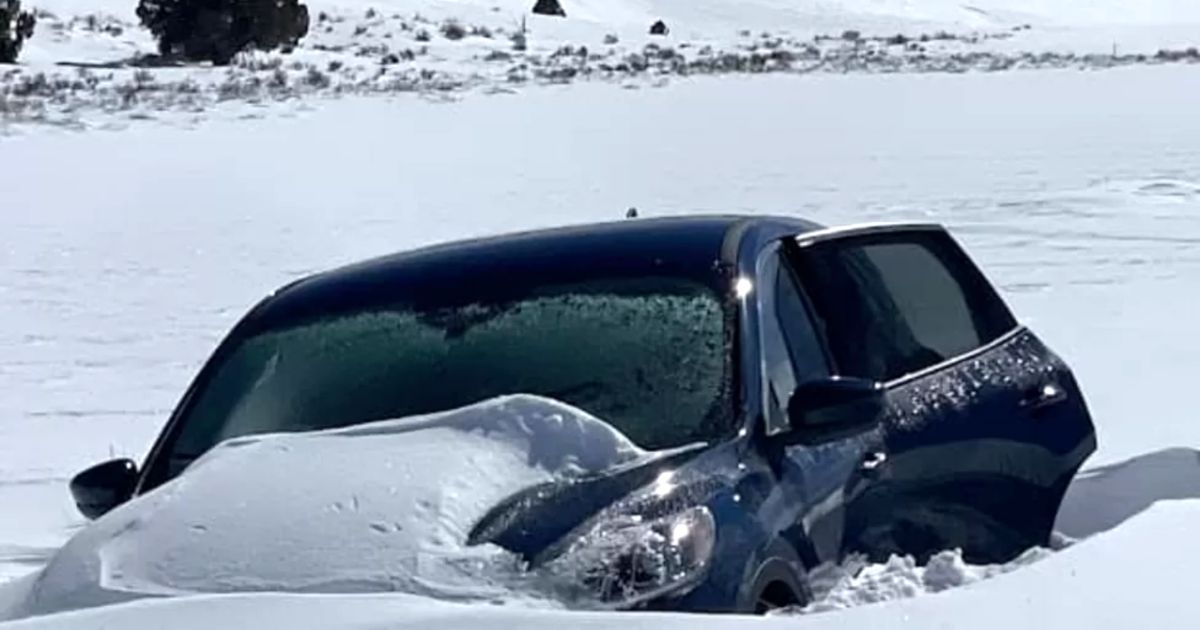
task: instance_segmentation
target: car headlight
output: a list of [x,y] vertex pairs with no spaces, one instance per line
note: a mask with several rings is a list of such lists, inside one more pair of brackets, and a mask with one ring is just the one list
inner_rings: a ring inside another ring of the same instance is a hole
[[561,587],[566,587],[591,603],[604,607],[628,607],[669,594],[681,592],[699,582],[708,566],[715,546],[716,528],[712,514],[706,507],[697,506],[678,513],[651,520],[632,515],[603,520],[569,546],[565,553],[543,567]]

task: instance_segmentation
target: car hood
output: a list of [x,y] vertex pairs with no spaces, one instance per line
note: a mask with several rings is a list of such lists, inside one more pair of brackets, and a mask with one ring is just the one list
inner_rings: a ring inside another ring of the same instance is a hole
[[696,451],[697,447],[665,452],[643,451],[605,422],[557,401],[525,395],[500,398],[444,413],[320,432],[247,437],[226,441],[198,460],[179,478],[110,512],[71,539],[38,574],[0,594],[0,620],[99,605],[138,597],[241,591],[344,592],[400,591],[451,599],[527,598],[516,591],[522,564],[513,551],[530,557],[588,518],[651,480],[653,472]]

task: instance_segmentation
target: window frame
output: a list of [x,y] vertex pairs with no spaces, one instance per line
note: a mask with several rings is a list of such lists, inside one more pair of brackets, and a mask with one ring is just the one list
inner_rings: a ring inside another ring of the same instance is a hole
[[[820,325],[813,305],[802,282],[795,270],[796,259],[789,250],[788,242],[796,236],[790,236],[768,244],[759,251],[755,264],[757,335],[756,343],[759,350],[757,370],[760,381],[758,396],[766,436],[771,436],[785,433],[792,429],[786,416],[780,425],[772,424],[768,411],[772,405],[771,388],[773,383],[771,371],[766,359],[768,328],[766,323],[769,318],[774,318],[777,323],[775,327],[786,359],[787,367],[793,381],[797,378],[794,358],[781,322],[779,322],[777,281],[780,275],[787,275],[796,289],[821,354],[821,359],[832,375],[835,362],[826,340],[825,332]],[[788,403],[785,399],[782,403],[785,415]]]
[[[956,262],[963,268],[948,270],[956,281],[960,280],[958,273],[965,273],[975,285],[974,290],[987,292],[1001,310],[1010,325],[1006,330],[976,347],[920,369],[897,376],[882,383],[887,388],[896,387],[940,371],[958,363],[977,357],[1005,344],[1026,329],[1014,314],[995,287],[962,246],[943,225],[935,223],[910,222],[906,223],[866,223],[824,229],[799,235],[791,240],[791,246],[795,248],[789,255],[793,266],[802,265],[803,250],[818,244],[848,240],[867,239],[876,236],[930,235],[944,240],[951,253],[960,259]],[[828,355],[830,351],[827,333],[823,326],[815,326]],[[805,298],[811,313],[812,306],[806,294]],[[930,252],[936,257],[941,258],[937,252]],[[836,367],[836,359],[830,362]],[[906,242],[901,239],[895,242]]]

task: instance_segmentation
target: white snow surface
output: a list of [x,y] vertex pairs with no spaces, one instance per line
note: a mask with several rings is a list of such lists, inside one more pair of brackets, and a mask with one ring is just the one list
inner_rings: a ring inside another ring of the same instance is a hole
[[[1007,566],[976,567],[948,551],[923,568],[899,557],[883,565],[829,567],[810,615],[766,619],[564,612],[515,606],[458,605],[410,595],[216,594],[146,600],[16,622],[11,627],[431,627],[648,627],[729,628],[752,624],[849,628],[937,627],[1009,630],[1015,626],[1078,628],[1191,627],[1200,612],[1187,571],[1200,549],[1194,533],[1200,509],[1200,431],[1191,394],[1200,366],[1200,340],[1192,332],[1200,263],[1200,70],[1187,66],[955,75],[793,76],[679,79],[514,89],[502,64],[503,94],[436,104],[407,95],[369,100],[288,97],[282,108],[235,100],[172,118],[151,107],[122,109],[117,132],[72,132],[0,119],[0,236],[0,582],[32,573],[83,524],[64,488],[71,473],[110,456],[141,457],[202,360],[233,322],[263,294],[298,276],[370,256],[453,238],[619,217],[631,205],[650,216],[688,212],[764,212],[801,215],[829,224],[883,220],[932,220],[949,224],[1024,321],[1070,362],[1081,382],[1099,428],[1100,449],[1071,488],[1057,524],[1056,550],[1035,550]],[[1200,4],[1190,1],[1036,0],[848,0],[841,2],[631,0],[564,2],[571,20],[531,18],[530,52],[544,56],[565,43],[599,49],[604,34],[618,34],[615,57],[643,48],[647,21],[663,16],[672,26],[671,44],[742,50],[744,29],[801,37],[859,27],[868,32],[997,32],[1030,22],[1034,29],[980,44],[996,51],[1148,51],[1195,46]],[[345,19],[310,43],[360,46],[404,36],[406,48],[418,46],[398,23],[373,24],[361,42],[350,35],[371,7],[434,32],[425,66],[459,77],[483,73],[482,56],[511,47],[505,35],[448,42],[436,30],[448,18],[511,31],[527,3],[507,0],[404,4],[342,0],[309,5]],[[154,48],[146,33],[128,27],[118,37],[78,21],[57,35],[43,29],[29,44],[20,73],[53,72],[61,60],[117,60]],[[139,561],[109,583],[173,592],[198,586],[191,576]],[[133,5],[122,0],[44,0],[62,22],[99,13],[129,27]],[[342,497],[328,487],[328,522],[367,531],[347,544],[385,538],[383,513],[332,512]],[[209,69],[155,69],[153,81],[226,80]],[[355,56],[302,48],[293,58],[319,66]],[[225,585],[271,588],[268,562],[250,585],[231,570]],[[438,571],[440,594],[455,597],[454,571]],[[166,550],[208,534],[170,536],[157,529]],[[423,522],[426,543],[454,529]],[[134,81],[132,68],[115,71],[114,85]],[[373,579],[407,574],[372,565]],[[553,467],[525,467],[520,474],[549,476]],[[0,586],[0,600],[30,585]],[[142,124],[148,115],[173,124]]]

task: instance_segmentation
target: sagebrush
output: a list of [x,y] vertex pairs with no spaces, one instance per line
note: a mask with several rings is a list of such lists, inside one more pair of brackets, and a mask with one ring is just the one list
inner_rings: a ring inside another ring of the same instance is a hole
[[157,38],[160,52],[164,56],[192,61],[209,61],[223,65],[229,63],[238,52],[251,49],[266,51],[281,49],[288,53],[308,33],[309,19],[307,6],[295,0],[140,0],[136,11],[141,22]]

